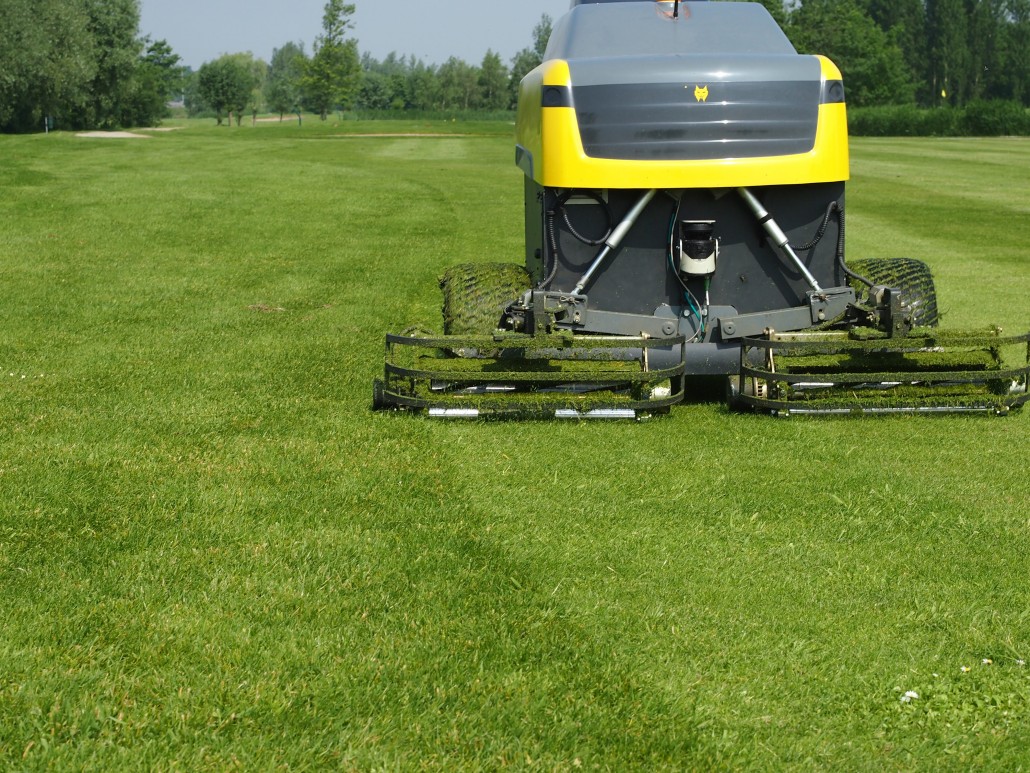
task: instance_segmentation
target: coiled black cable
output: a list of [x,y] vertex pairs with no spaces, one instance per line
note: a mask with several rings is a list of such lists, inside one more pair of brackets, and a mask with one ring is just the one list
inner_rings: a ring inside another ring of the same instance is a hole
[[872,281],[848,268],[844,259],[845,231],[845,211],[835,199],[829,203],[821,223],[813,239],[808,243],[801,245],[789,245],[795,252],[810,251],[819,243],[825,234],[831,216],[836,212],[839,225],[838,238],[836,248],[836,259],[845,275],[870,287],[874,286]]
[[[551,258],[551,267],[546,277],[537,285],[537,289],[544,289],[548,287],[556,274],[559,262],[559,250],[556,226],[556,217],[560,214],[569,232],[579,241],[590,246],[601,246],[610,236],[614,227],[614,220],[609,206],[600,194],[589,190],[579,191],[570,189],[558,196],[553,207],[546,211],[545,224],[546,235]],[[602,207],[607,221],[605,233],[598,239],[592,239],[581,234],[573,225],[569,216],[566,204],[573,195],[580,195],[592,199]]]

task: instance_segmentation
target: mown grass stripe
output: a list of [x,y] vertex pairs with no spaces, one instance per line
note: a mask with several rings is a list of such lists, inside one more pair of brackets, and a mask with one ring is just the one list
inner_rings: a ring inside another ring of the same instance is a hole
[[[706,393],[651,423],[449,423],[368,411],[371,379],[383,373],[383,334],[415,324],[440,329],[437,277],[457,262],[521,259],[523,204],[508,124],[393,124],[385,132],[467,132],[487,137],[334,139],[333,133],[383,133],[384,124],[185,128],[139,142],[0,136],[0,626],[0,760],[10,769],[543,768],[645,769],[1019,767],[1027,764],[1029,616],[1024,599],[1030,487],[1019,453],[1027,439],[1027,412],[994,421],[965,417],[797,422],[731,414]],[[1025,195],[1023,141],[857,141],[853,145],[848,227],[849,255],[923,257],[935,267],[948,327],[1027,326],[1026,228],[1004,207],[983,204],[989,194],[1016,205]],[[898,187],[888,170],[900,162],[925,184]],[[1011,152],[1010,173],[996,162]]]

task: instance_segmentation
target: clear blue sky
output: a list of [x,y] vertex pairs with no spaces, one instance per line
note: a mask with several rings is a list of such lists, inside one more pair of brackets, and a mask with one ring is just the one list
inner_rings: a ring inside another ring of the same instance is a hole
[[[569,0],[354,0],[356,6],[354,34],[361,50],[381,59],[392,50],[404,55],[413,54],[429,63],[441,63],[453,55],[477,65],[489,48],[500,54],[505,63],[519,50],[532,44],[532,31],[544,12],[556,20],[569,8]],[[302,43],[309,54],[315,37],[320,31],[325,0],[141,0],[141,33],[156,39],[166,39],[185,64],[196,68],[221,54],[248,51],[268,62],[274,49],[290,41]]]

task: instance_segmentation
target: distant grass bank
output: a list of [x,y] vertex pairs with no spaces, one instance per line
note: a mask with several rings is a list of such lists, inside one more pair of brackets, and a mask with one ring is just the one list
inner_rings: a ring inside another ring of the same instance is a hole
[[[513,164],[511,127],[499,122],[326,122],[230,128],[178,121],[147,139],[86,139],[67,134],[0,138],[0,763],[7,770],[199,769],[1014,770],[1030,766],[1030,613],[1026,601],[1030,484],[1021,455],[1030,437],[1030,415],[809,421],[730,414],[722,405],[698,401],[644,424],[450,423],[368,411],[371,379],[381,372],[384,331],[440,323],[438,276],[454,262],[519,258],[522,253],[522,174]],[[1030,140],[856,140],[847,219],[849,256],[918,256],[934,266],[946,327],[1030,326]]]

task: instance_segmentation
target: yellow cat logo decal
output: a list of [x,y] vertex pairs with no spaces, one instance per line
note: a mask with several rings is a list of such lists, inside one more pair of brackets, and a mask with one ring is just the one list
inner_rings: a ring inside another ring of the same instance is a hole
[[704,88],[698,85],[694,89],[694,96],[698,102],[706,102],[709,94],[709,90],[707,84]]

